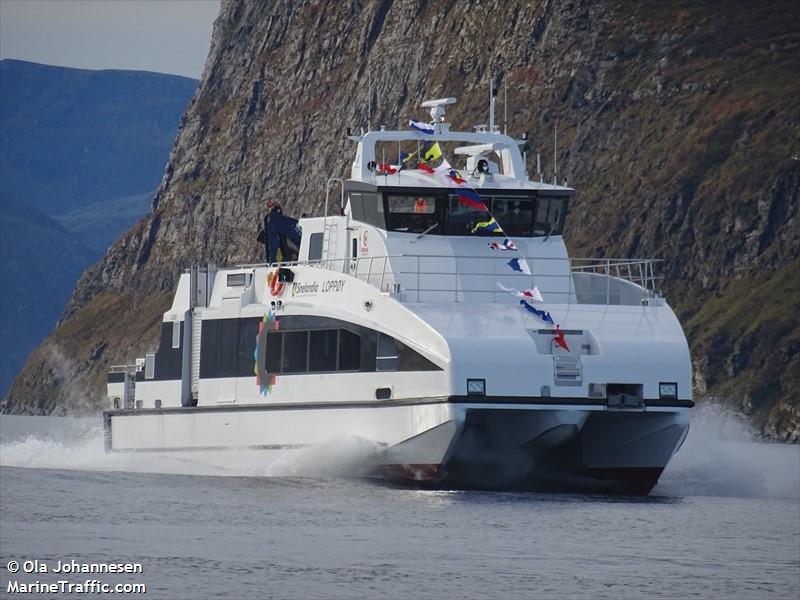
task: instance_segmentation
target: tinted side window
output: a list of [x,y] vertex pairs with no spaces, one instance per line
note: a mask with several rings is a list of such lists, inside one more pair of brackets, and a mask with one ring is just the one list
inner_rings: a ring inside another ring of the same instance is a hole
[[334,329],[327,330],[311,331],[310,336],[309,359],[309,370],[313,372],[329,372],[336,371],[337,367],[338,330]]
[[362,194],[358,192],[349,192],[349,198],[351,217],[355,220],[364,221],[364,207]]
[[533,203],[531,199],[525,198],[502,198],[498,197],[493,199],[493,203],[492,214],[508,236],[531,237],[533,229]]
[[536,213],[534,227],[534,235],[560,235],[563,231],[563,227],[566,210],[567,202],[566,198],[560,197],[538,197],[537,202]]
[[378,333],[376,361],[376,371],[396,371],[399,366],[399,356],[397,347],[394,340],[389,336]]
[[339,333],[339,370],[359,370],[361,362],[361,341],[359,335],[350,331],[342,329]]
[[[201,337],[200,378],[242,377],[253,375],[253,350],[256,340],[259,318],[244,318],[242,319],[211,319],[202,321]],[[156,379],[159,374],[159,366],[157,361],[156,366]]]
[[[447,219],[444,233],[447,235],[474,235],[473,230],[478,223],[487,221],[489,217],[486,213],[462,202],[456,196],[450,196],[447,201]],[[490,207],[490,198],[482,197],[483,202]]]
[[266,371],[271,374],[275,374],[280,373],[281,359],[282,333],[278,332],[268,332],[266,342]]
[[[328,327],[324,329],[291,329],[267,332],[265,359],[266,372],[270,374],[284,374],[387,371],[421,371],[442,370],[432,362],[398,340],[373,330],[358,327],[359,333],[343,328]],[[249,354],[248,365],[252,376],[252,349]],[[305,317],[282,317],[286,320]],[[250,349],[256,343],[253,337]]]
[[320,260],[322,257],[323,237],[323,233],[314,233],[310,235],[309,242],[309,249],[308,260],[312,261],[316,260]]
[[282,333],[284,337],[283,344],[282,372],[287,373],[295,373],[307,371],[308,338],[308,332],[304,331],[290,331]]
[[367,223],[378,227],[382,229],[386,229],[386,222],[384,213],[383,200],[381,194],[371,193],[363,193],[363,221]]
[[416,195],[387,195],[387,203],[389,214],[389,230],[414,233],[423,233],[433,226],[441,226],[441,220],[437,213],[437,197],[430,195],[414,194]]

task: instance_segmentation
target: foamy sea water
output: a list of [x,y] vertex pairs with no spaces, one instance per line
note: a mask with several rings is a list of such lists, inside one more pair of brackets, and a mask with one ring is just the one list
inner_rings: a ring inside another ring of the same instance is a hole
[[[716,407],[695,410],[691,434],[650,497],[631,499],[603,496],[407,490],[351,477],[374,450],[365,440],[337,439],[313,448],[271,454],[255,451],[175,458],[156,455],[104,454],[100,419],[0,417],[0,597],[6,597],[8,582],[58,581],[54,573],[9,573],[9,560],[132,562],[142,564],[142,574],[91,575],[109,583],[134,582],[147,584],[146,598],[664,598],[800,598],[800,446],[755,443],[743,423]],[[81,582],[87,575],[60,575]]]

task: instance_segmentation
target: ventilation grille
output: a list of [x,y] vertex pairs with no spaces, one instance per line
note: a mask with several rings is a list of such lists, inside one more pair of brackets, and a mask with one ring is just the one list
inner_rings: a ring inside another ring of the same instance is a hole
[[562,355],[553,355],[554,362],[555,380],[556,385],[567,386],[579,386],[582,382],[582,373],[580,359],[581,358],[566,354]]
[[191,394],[194,399],[198,399],[199,387],[200,358],[201,354],[202,322],[200,311],[195,310],[191,318],[192,332],[191,361]]

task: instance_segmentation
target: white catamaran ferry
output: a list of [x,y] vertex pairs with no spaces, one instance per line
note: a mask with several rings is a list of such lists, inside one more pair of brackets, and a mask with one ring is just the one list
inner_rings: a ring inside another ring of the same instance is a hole
[[[493,124],[468,132],[451,132],[443,111],[453,98],[424,102],[431,111],[431,123],[411,122],[409,131],[371,131],[351,137],[358,145],[349,180],[328,180],[325,216],[300,219],[302,234],[297,261],[230,268],[196,267],[181,275],[171,308],[164,314],[159,349],[130,365],[113,367],[107,379],[110,408],[104,414],[107,451],[193,452],[235,448],[268,449],[297,448],[352,436],[375,444],[375,472],[421,485],[460,488],[565,490],[647,494],[687,435],[691,406],[691,364],[687,342],[677,318],[659,292],[654,259],[570,259],[562,236],[572,188],[529,179],[519,141],[500,133]],[[343,210],[328,215],[328,195],[339,185]],[[396,165],[385,162],[387,152],[398,157]]]

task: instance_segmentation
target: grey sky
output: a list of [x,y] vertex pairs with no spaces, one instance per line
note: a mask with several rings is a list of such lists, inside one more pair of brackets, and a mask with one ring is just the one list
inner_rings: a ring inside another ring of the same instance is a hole
[[13,58],[54,65],[94,69],[110,68],[144,70],[176,74],[200,78],[208,51],[213,21],[219,10],[219,0],[0,0],[0,58]]

